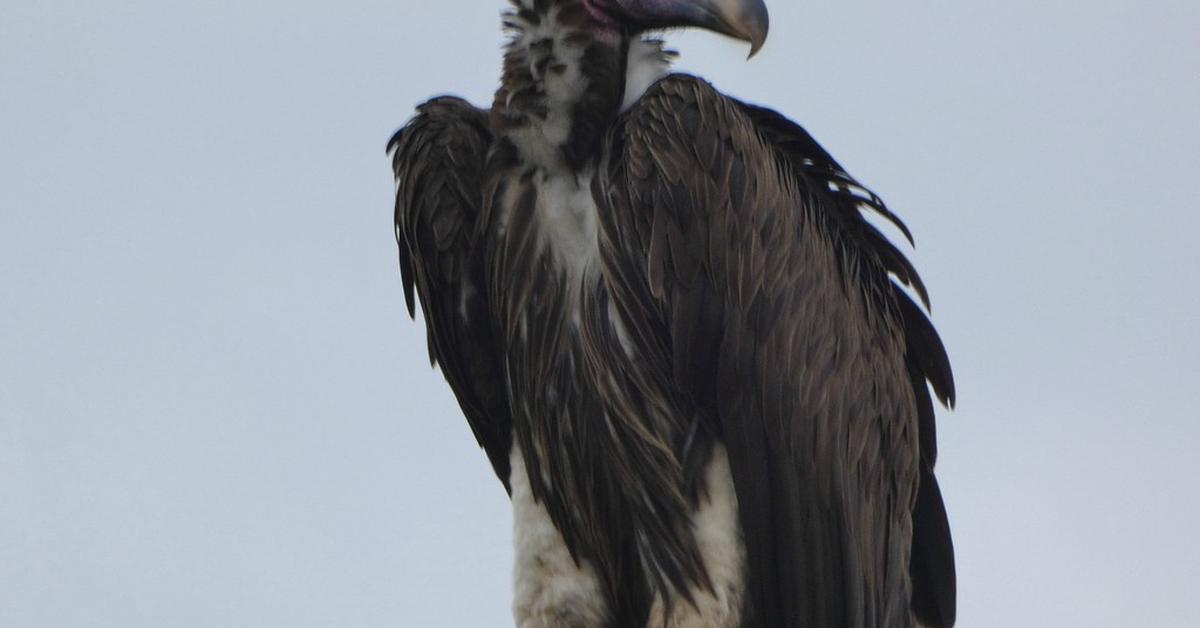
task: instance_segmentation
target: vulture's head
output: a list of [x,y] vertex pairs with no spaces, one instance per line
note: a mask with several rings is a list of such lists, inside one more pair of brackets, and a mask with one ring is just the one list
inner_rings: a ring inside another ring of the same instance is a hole
[[564,163],[573,170],[579,170],[591,157],[606,125],[669,67],[673,54],[663,49],[661,41],[645,35],[650,31],[695,27],[727,35],[751,43],[751,56],[764,44],[768,29],[768,14],[763,0],[509,0],[513,8],[504,14],[504,24],[511,37],[506,47],[501,83],[490,111],[491,126],[511,139],[526,160],[550,168]]
[[694,27],[712,31],[743,40],[751,44],[751,55],[755,54],[766,40],[769,24],[768,13],[763,0],[584,0],[585,5],[599,24],[615,28],[629,35],[636,35],[652,30]]

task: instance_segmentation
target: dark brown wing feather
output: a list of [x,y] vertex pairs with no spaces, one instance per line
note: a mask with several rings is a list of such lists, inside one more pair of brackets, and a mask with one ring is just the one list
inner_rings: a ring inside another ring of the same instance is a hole
[[[913,541],[910,572],[912,579],[912,607],[917,618],[926,626],[953,626],[956,613],[956,582],[953,550],[947,516],[933,470],[937,455],[934,411],[927,384],[931,384],[940,401],[953,408],[955,394],[953,377],[946,351],[927,317],[903,291],[891,290],[903,322],[907,361],[917,408],[921,456],[920,481],[917,500],[913,508]],[[864,253],[876,255],[885,268],[917,293],[927,309],[930,305],[927,290],[916,271],[902,253],[861,216],[861,208],[876,212],[900,229],[911,244],[914,238],[906,225],[886,207],[882,200],[855,180],[800,126],[769,109],[742,104],[761,132],[781,154],[794,172],[818,189],[837,190],[822,205],[834,216],[844,237],[855,239]]]
[[908,232],[880,200],[852,179],[807,133],[778,114],[729,99],[698,79],[677,75],[659,82],[628,112],[612,133],[596,194],[601,204],[602,240],[613,299],[638,327],[634,335],[667,334],[675,378],[728,449],[750,564],[747,626],[791,627],[908,626],[916,619],[934,626],[953,624],[953,558],[945,515],[932,473],[934,458],[933,412],[926,380],[944,403],[953,403],[953,384],[944,350],[926,316],[889,277],[890,273],[926,298],[918,276],[901,253],[863,219],[859,208],[872,209]]
[[480,444],[484,448],[499,478],[508,488],[511,419],[491,326],[476,226],[481,209],[483,165],[492,142],[485,112],[456,97],[439,97],[421,105],[416,116],[390,140],[388,146],[397,183],[395,226],[406,302],[410,315],[414,315],[414,287],[426,319],[430,361],[440,365]]

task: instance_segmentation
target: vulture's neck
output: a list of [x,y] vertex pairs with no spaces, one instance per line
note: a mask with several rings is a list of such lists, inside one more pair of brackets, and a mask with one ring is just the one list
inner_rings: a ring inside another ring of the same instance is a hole
[[578,172],[588,167],[597,152],[603,132],[623,108],[630,106],[652,82],[666,73],[671,57],[659,41],[628,37],[610,22],[600,20],[590,14],[584,0],[511,0],[515,8],[504,15],[504,23],[511,36],[506,48],[501,85],[496,94],[490,116],[495,130],[512,141],[526,162],[549,171]]

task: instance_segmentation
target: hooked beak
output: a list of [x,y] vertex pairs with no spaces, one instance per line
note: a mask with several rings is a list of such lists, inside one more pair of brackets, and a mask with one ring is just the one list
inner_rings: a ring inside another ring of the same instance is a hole
[[767,37],[769,22],[767,9],[763,0],[592,0],[598,4],[611,6],[621,18],[636,32],[659,29],[697,27],[733,37],[751,43],[751,58],[761,48]]
[[769,24],[769,16],[764,0],[699,0],[698,3],[711,21],[700,26],[747,42],[752,46],[749,57],[753,57],[761,48],[767,39]]

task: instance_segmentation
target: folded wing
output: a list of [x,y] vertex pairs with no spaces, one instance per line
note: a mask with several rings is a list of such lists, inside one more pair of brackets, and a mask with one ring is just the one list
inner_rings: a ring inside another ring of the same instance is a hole
[[935,457],[934,416],[927,381],[943,404],[953,404],[953,383],[944,348],[922,310],[891,277],[926,299],[924,287],[907,259],[861,215],[872,210],[908,232],[879,199],[853,180],[805,131],[776,113],[727,98],[699,79],[677,75],[659,82],[626,114],[609,139],[608,157],[597,188],[612,298],[638,337],[663,336],[675,380],[686,390],[727,449],[736,486],[749,566],[749,626],[835,626],[952,625],[954,618],[954,569],[949,531],[932,471]]
[[421,304],[427,328],[430,362],[440,365],[464,412],[477,439],[486,452],[499,478],[508,488],[511,418],[487,305],[478,224],[481,209],[484,163],[492,141],[485,113],[459,98],[439,97],[421,105],[416,116],[390,140],[388,147],[397,183],[395,225],[406,302],[410,315],[415,314],[414,289]]

